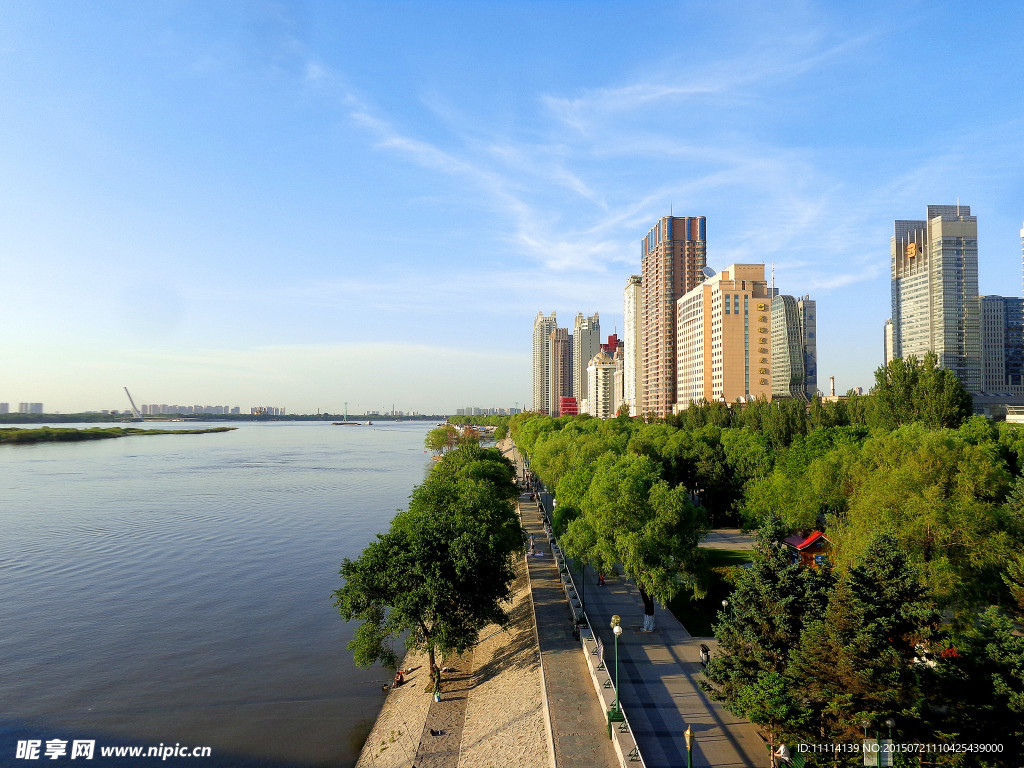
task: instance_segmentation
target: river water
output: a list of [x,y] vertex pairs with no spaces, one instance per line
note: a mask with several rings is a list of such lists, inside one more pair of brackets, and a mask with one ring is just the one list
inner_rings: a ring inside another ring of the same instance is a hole
[[[432,463],[422,445],[429,423],[386,423],[357,427],[305,422],[242,423],[233,432],[198,435],[143,436],[78,443],[0,446],[0,765],[32,763],[14,759],[18,740],[95,740],[97,766],[101,745],[210,746],[213,756],[199,760],[110,759],[116,765],[266,766],[272,768],[351,765],[383,702],[383,668],[357,669],[346,646],[355,627],[341,622],[331,599],[342,557],[356,557],[376,533],[383,531]],[[214,426],[187,422],[166,428]]]

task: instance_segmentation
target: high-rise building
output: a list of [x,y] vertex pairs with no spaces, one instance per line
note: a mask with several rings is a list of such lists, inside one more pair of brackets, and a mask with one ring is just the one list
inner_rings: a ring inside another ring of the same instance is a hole
[[884,362],[887,366],[894,358],[894,326],[891,318],[885,321],[883,332],[883,342]]
[[628,406],[630,415],[635,416],[640,413],[640,393],[642,389],[642,335],[641,312],[642,297],[641,293],[642,279],[640,275],[631,275],[624,289],[624,353],[623,366],[622,403]]
[[982,367],[982,391],[991,394],[1024,394],[1024,298],[986,295],[980,298],[981,311]]
[[10,411],[10,407],[8,402],[0,402],[0,414],[8,414]]
[[539,413],[548,413],[550,401],[550,375],[549,371],[550,355],[550,334],[557,326],[556,314],[554,310],[549,317],[544,316],[542,312],[538,312],[534,322],[532,352],[533,363],[532,370],[532,410]]
[[772,399],[771,335],[772,298],[775,290],[765,280],[763,264],[735,264],[710,277],[680,298],[677,303],[677,411],[686,408],[692,402],[734,401],[761,397]]
[[43,403],[20,402],[18,412],[21,413],[41,414],[44,412]]
[[788,295],[775,295],[771,304],[771,345],[772,397],[786,397],[810,401],[817,394],[816,361],[816,302],[807,296],[798,299]]
[[615,366],[613,386],[613,406],[612,411],[613,415],[618,415],[620,409],[623,403],[624,381],[624,364],[625,360],[624,345],[621,341],[613,353],[613,361]]
[[953,371],[970,393],[978,393],[982,388],[981,355],[980,303],[978,289],[977,218],[971,215],[969,205],[928,205],[926,220],[896,220],[891,241],[891,290],[893,333],[893,357],[915,356],[921,360],[929,350],[936,353],[940,367]]
[[573,338],[568,332],[568,328],[555,328],[550,334],[549,338],[550,358],[548,367],[550,375],[548,413],[553,416],[561,416],[560,407],[561,398],[572,397],[572,358]]
[[600,350],[600,325],[598,312],[587,318],[582,313],[578,313],[575,319],[572,336],[573,340],[572,358],[573,362],[573,389],[572,396],[576,397],[578,402],[587,397],[587,374],[589,361]]
[[642,391],[638,396],[641,413],[661,417],[670,412],[677,399],[676,386],[676,303],[683,295],[692,290],[704,279],[702,271],[706,264],[706,217],[680,217],[668,216],[660,219],[641,241],[642,287],[641,313],[642,343],[641,347]]
[[615,415],[614,406],[614,387],[615,363],[612,357],[604,350],[600,350],[588,363],[588,376],[587,411],[591,415],[605,420]]

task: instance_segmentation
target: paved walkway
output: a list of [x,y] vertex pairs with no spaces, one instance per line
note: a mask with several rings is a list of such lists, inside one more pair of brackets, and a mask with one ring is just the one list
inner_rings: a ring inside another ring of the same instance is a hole
[[756,536],[750,533],[744,533],[738,528],[718,528],[712,530],[700,544],[701,548],[714,549],[737,550],[753,550]]
[[555,763],[558,768],[616,768],[618,760],[607,732],[605,715],[598,701],[580,643],[573,637],[573,618],[565,598],[560,576],[545,535],[537,502],[530,502],[528,493],[519,499],[524,528],[533,535],[540,557],[527,557],[528,561],[554,746]]
[[769,764],[768,753],[754,726],[725,710],[700,689],[701,667],[699,656],[701,643],[709,645],[714,653],[715,643],[713,638],[693,638],[668,610],[657,608],[655,617],[656,627],[654,633],[642,633],[643,606],[635,586],[624,578],[606,576],[606,586],[598,587],[594,569],[587,569],[586,576],[573,575],[588,582],[585,594],[587,614],[605,645],[605,657],[611,667],[614,663],[614,639],[609,626],[612,614],[620,615],[624,631],[618,640],[619,696],[631,724],[647,768],[676,768],[686,764],[686,751],[683,733],[689,724],[695,736],[693,766],[765,766]]

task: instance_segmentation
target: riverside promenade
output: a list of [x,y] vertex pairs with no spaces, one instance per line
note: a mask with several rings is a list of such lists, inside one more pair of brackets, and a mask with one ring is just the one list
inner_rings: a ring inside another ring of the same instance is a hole
[[[716,644],[713,638],[692,637],[670,612],[659,607],[656,611],[656,630],[651,633],[642,633],[643,605],[635,585],[619,574],[606,574],[606,586],[598,587],[598,574],[590,567],[583,573],[575,567],[573,573],[592,627],[604,644],[609,669],[615,664],[615,642],[610,626],[611,615],[620,615],[623,632],[618,641],[618,692],[646,768],[677,768],[687,765],[687,753],[683,734],[689,725],[694,735],[692,766],[726,768],[759,768],[770,764],[769,753],[755,726],[733,715],[712,700],[698,685],[701,678],[700,644],[706,644],[715,652]],[[750,538],[731,530],[727,535],[716,537],[715,546],[727,548],[747,548]],[[552,496],[542,492],[539,499],[549,513],[552,509]],[[517,467],[522,467],[521,459],[516,455]]]
[[538,504],[523,493],[519,504],[524,528],[536,543],[537,556],[527,557],[544,675],[545,690],[553,741],[556,768],[616,768],[620,763],[606,731],[605,714],[596,695],[580,642],[573,635],[573,618],[565,597],[558,568],[547,541]]
[[[429,696],[425,657],[409,654],[402,666],[415,668],[405,685],[391,691],[359,757],[357,768],[628,768],[641,762],[620,762],[608,736],[604,709],[599,701],[580,642],[573,637],[571,616],[556,564],[543,531],[542,506],[551,510],[551,496],[541,493],[539,503],[522,494],[519,504],[522,523],[542,554],[519,562],[508,628],[490,627],[470,654],[443,661],[448,668],[440,703]],[[640,633],[643,608],[636,587],[624,577],[606,574],[606,587],[597,587],[597,574],[590,569],[573,572],[593,628],[604,644],[609,670],[615,663],[613,635],[608,625],[611,614],[620,614],[624,630],[618,642],[619,695],[646,768],[681,768],[688,764],[683,734],[688,724],[696,735],[692,765],[728,768],[769,766],[768,752],[753,726],[727,713],[700,690],[699,644],[715,645],[712,638],[692,638],[667,610],[658,609],[655,633]],[[737,531],[721,536],[717,546],[734,549],[745,537]],[[508,440],[499,446],[516,464],[520,479],[525,478],[522,463]]]

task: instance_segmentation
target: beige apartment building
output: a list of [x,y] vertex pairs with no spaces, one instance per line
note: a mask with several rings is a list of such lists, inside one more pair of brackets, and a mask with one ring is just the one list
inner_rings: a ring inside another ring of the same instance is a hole
[[598,418],[607,419],[615,415],[614,404],[615,393],[614,382],[616,370],[616,364],[611,356],[606,352],[601,350],[589,361],[588,375],[587,413]]
[[672,411],[677,400],[676,387],[677,383],[676,310],[677,300],[704,280],[702,271],[706,263],[706,217],[681,217],[667,216],[660,219],[641,242],[641,259],[642,265],[640,323],[642,336],[638,363],[642,368],[642,391],[637,397],[641,413],[661,417]]
[[678,299],[676,306],[677,371],[675,411],[685,409],[690,402],[713,401],[735,402],[741,399],[763,397],[770,400],[772,392],[771,339],[771,303],[775,290],[765,280],[764,264],[735,264],[710,277]]

